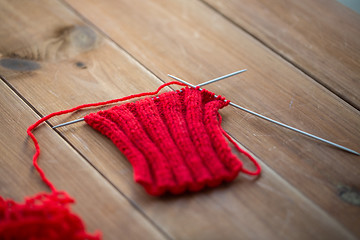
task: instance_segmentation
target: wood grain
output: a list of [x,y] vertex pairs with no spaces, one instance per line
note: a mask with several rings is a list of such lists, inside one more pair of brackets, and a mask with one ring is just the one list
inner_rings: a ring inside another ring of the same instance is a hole
[[[155,74],[166,81],[166,74],[171,73],[195,84],[241,68],[251,69],[237,80],[227,80],[215,85],[209,86],[208,89],[225,96],[234,102],[288,124],[351,148],[359,150],[359,128],[360,120],[358,111],[350,106],[267,48],[219,14],[200,2],[194,1],[149,1],[145,3],[138,1],[104,1],[100,3],[88,2],[89,6],[83,9],[85,2],[68,0],[69,4],[109,36]],[[357,193],[360,171],[358,157],[346,153],[272,125],[233,109],[223,110],[225,116],[224,127],[237,139],[294,186],[350,229],[360,235],[358,227],[360,210],[357,206],[344,201],[340,194],[343,187],[353,189],[352,192]],[[95,17],[104,14],[102,18]]]
[[[59,190],[65,190],[77,200],[73,210],[83,218],[90,233],[101,229],[105,239],[116,239],[120,236],[127,236],[127,239],[164,239],[163,235],[146,219],[110,184],[64,140],[47,126],[41,126],[35,133],[44,151],[40,159],[40,165],[51,180]],[[0,129],[1,133],[0,148],[2,155],[0,159],[0,195],[5,198],[11,198],[22,203],[24,197],[34,195],[40,192],[47,192],[48,190],[38,174],[32,166],[32,156],[34,152],[34,148],[30,139],[26,137],[26,128],[40,118],[13,92],[1,81],[0,86],[0,108],[2,115]]]
[[[74,7],[98,26],[117,42],[112,42],[69,10],[69,6],[43,0],[34,2],[17,1],[1,5],[6,13],[1,16],[1,32],[12,36],[12,41],[0,42],[1,55],[0,73],[33,107],[43,115],[89,102],[101,101],[155,89],[162,82],[150,70],[166,81],[165,73],[177,74],[194,83],[235,70],[241,65],[247,65],[254,69],[238,81],[227,81],[209,88],[228,97],[235,102],[239,102],[278,119],[289,121],[330,136],[339,137],[350,147],[357,147],[359,115],[354,109],[302,74],[199,2],[114,1],[100,2],[70,2]],[[357,159],[338,151],[267,124],[227,107],[222,113],[224,117],[224,126],[234,137],[247,146],[261,159],[264,170],[260,179],[256,180],[241,175],[235,182],[216,189],[194,194],[156,198],[148,196],[141,187],[133,183],[131,166],[110,141],[82,123],[61,129],[59,133],[123,194],[168,238],[183,239],[231,239],[241,236],[245,239],[324,239],[353,239],[358,221],[357,208],[337,198],[335,186],[339,181],[346,187],[355,185],[358,180]],[[55,152],[57,144],[47,140],[50,129],[41,127],[36,133],[44,145],[42,159],[52,159],[53,153],[62,164],[64,159],[74,159]],[[83,116],[88,111],[82,111],[75,114],[51,120],[52,124]],[[66,190],[74,184],[63,171],[59,174]],[[104,231],[112,237],[123,235],[120,227],[117,231],[105,227]],[[21,16],[14,27],[10,19],[14,13]],[[72,174],[70,179],[77,179],[80,186],[86,180]],[[21,189],[6,188],[13,195],[19,194]],[[117,204],[109,203],[108,208],[117,213]],[[231,37],[224,42],[222,34],[232,32]],[[119,48],[118,43],[144,65]],[[64,47],[48,44],[53,41],[60,41]],[[309,118],[314,111],[319,111],[319,116],[313,119]],[[24,171],[15,167],[16,176]],[[54,172],[46,169],[49,175],[58,176]],[[338,158],[344,158],[342,165],[337,162]],[[177,16],[178,9],[183,11],[181,17]],[[327,111],[332,108],[337,108],[339,112]],[[328,115],[331,119],[330,123],[324,120]],[[99,199],[100,204],[106,204],[103,199]],[[293,103],[289,109],[289,102],[292,98]],[[36,7],[36,12],[27,10]],[[317,99],[317,106],[311,105]],[[237,46],[240,41],[245,46]],[[351,172],[350,165],[355,167]]]
[[360,16],[355,12],[334,0],[329,1],[325,0],[315,1],[307,0],[303,1],[289,0],[268,1],[234,0],[227,1],[203,0],[215,9],[225,15],[243,29],[278,53],[332,91],[359,109],[360,105],[360,62],[359,58],[360,50]]

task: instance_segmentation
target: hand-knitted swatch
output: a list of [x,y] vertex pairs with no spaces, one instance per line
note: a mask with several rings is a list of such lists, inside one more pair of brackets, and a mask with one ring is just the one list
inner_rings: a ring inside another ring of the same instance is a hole
[[[186,190],[198,191],[206,186],[213,187],[217,186],[224,181],[230,182],[237,176],[240,171],[253,175],[258,175],[260,171],[259,165],[252,157],[237,146],[221,127],[221,116],[217,111],[230,103],[220,96],[214,98],[215,94],[208,91],[185,87],[180,91],[166,92],[154,98],[146,98],[133,103],[128,103],[85,116],[85,121],[92,127],[108,137],[128,159],[133,167],[135,181],[141,184],[149,194],[158,196],[168,191],[174,194],[180,194]],[[232,152],[224,136],[228,139],[258,167],[254,173],[243,168],[243,164]]]

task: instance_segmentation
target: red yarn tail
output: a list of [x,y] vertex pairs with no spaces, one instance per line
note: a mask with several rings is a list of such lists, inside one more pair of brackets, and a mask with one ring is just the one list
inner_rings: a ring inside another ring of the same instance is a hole
[[255,165],[256,169],[255,171],[251,171],[247,169],[243,168],[242,167],[241,171],[249,175],[259,175],[261,171],[261,167],[257,161],[246,151],[240,148],[238,144],[226,133],[226,131],[221,128],[222,131],[224,136],[232,143],[239,152],[243,154],[247,157],[248,157],[251,162]]
[[38,162],[38,158],[40,154],[40,147],[36,138],[32,132],[37,127],[42,123],[50,119],[55,116],[63,115],[69,113],[74,112],[78,110],[86,108],[106,105],[118,102],[129,100],[135,98],[146,96],[155,95],[159,93],[161,89],[167,86],[171,85],[175,85],[186,86],[185,84],[174,81],[168,83],[162,84],[156,91],[152,92],[148,92],[131,95],[121,98],[102,102],[86,104],[80,105],[76,107],[69,109],[52,113],[42,118],[32,125],[28,127],[27,132],[34,144],[36,150],[33,156],[33,164],[36,169],[40,175],[40,176],[44,183],[46,183],[51,190],[51,191],[55,192],[56,190],[55,186],[51,182],[45,175],[44,171],[39,167]]

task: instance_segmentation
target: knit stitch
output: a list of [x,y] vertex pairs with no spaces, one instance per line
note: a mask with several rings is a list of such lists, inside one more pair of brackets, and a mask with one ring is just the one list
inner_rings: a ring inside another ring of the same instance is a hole
[[[215,98],[215,94],[208,91],[190,88],[184,88],[175,92],[166,92],[154,98],[145,98],[133,103],[126,103],[112,108],[87,115],[84,119],[89,125],[109,138],[129,160],[133,167],[135,181],[142,185],[149,194],[157,196],[163,194],[168,191],[174,194],[180,194],[187,190],[198,191],[206,186],[215,187],[224,181],[229,182],[236,178],[240,171],[257,176],[260,172],[260,167],[252,157],[236,145],[221,127],[221,117],[218,111],[230,103],[220,96]],[[224,136],[228,139],[256,165],[257,169],[254,173],[245,169],[242,163],[232,152]]]

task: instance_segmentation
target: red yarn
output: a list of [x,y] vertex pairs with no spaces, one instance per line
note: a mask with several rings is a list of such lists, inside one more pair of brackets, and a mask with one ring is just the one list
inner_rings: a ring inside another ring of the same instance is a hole
[[78,240],[83,239],[92,240],[96,240],[100,239],[100,232],[93,235],[86,233],[84,225],[81,219],[70,211],[69,205],[75,201],[64,192],[54,192],[49,194],[41,193],[31,198],[27,198],[23,204],[14,202],[13,200],[5,200],[0,196],[0,239],[7,240],[49,240],[47,239],[56,240]]
[[167,86],[172,85],[179,85],[184,86],[184,84],[177,82],[173,81],[173,82],[166,83],[160,86],[156,91],[152,92],[148,92],[137,94],[131,95],[121,98],[102,102],[86,104],[80,105],[76,107],[66,110],[55,112],[48,115],[42,118],[32,125],[28,126],[27,133],[33,141],[36,151],[33,157],[33,164],[36,169],[39,173],[42,179],[49,187],[52,191],[56,191],[56,189],[50,181],[46,177],[42,169],[38,165],[37,161],[40,154],[40,148],[38,142],[36,138],[33,134],[32,131],[42,123],[50,119],[55,116],[63,115],[69,113],[74,112],[78,110],[90,107],[94,107],[99,106],[106,105],[135,98],[144,96],[153,95],[159,93],[161,89]]
[[[247,174],[256,175],[260,174],[260,166],[252,156],[238,146],[221,127],[221,117],[217,111],[230,103],[220,96],[215,98],[213,93],[208,91],[184,87],[181,91],[164,93],[155,98],[146,98],[133,103],[128,103],[85,116],[85,121],[91,126],[112,140],[133,165],[135,181],[141,184],[149,194],[158,196],[168,191],[174,194],[180,194],[186,190],[199,191],[205,186],[214,187],[225,181],[230,182],[242,171]],[[243,168],[242,162],[233,154],[224,136],[242,153],[246,155],[255,165],[257,169],[253,172]]]
[[[85,116],[85,120],[89,125],[98,130],[110,138],[129,160],[133,166],[135,181],[143,185],[148,193],[154,195],[160,195],[168,191],[178,195],[186,190],[199,191],[205,186],[215,187],[223,181],[232,181],[240,171],[252,175],[260,175],[260,166],[252,156],[238,146],[221,127],[221,117],[217,111],[230,103],[221,97],[215,98],[213,93],[204,90],[185,88],[179,91],[164,93],[155,98],[146,98],[134,103],[128,103],[103,111]],[[75,202],[67,193],[58,191],[39,166],[37,161],[40,154],[40,148],[37,140],[32,131],[42,123],[55,116],[66,114],[84,108],[105,105],[144,96],[155,95],[163,88],[172,84],[186,86],[177,82],[171,82],[161,85],[155,92],[146,92],[108,101],[81,105],[74,108],[49,114],[27,128],[27,133],[33,141],[36,150],[33,156],[33,164],[43,181],[51,189],[52,193],[42,193],[26,199],[24,204],[0,198],[0,239],[77,239],[100,239],[100,233],[93,235],[86,233],[84,225],[81,219],[70,211],[70,204]],[[253,162],[257,169],[253,172],[244,168],[241,161],[232,154],[224,136],[235,146],[237,150],[244,154]]]

